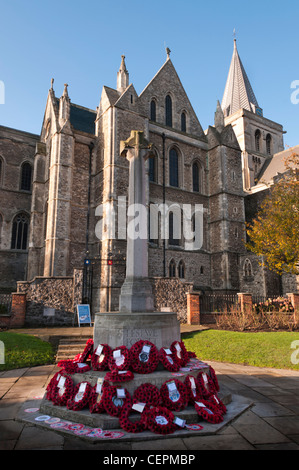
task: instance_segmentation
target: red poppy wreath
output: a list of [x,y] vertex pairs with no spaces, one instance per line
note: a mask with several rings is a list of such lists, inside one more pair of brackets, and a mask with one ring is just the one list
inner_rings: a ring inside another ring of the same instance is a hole
[[51,379],[46,388],[46,399],[50,401],[53,401],[54,398],[57,390],[57,385],[60,379],[60,377],[65,375],[65,371],[63,370],[56,372],[52,378]]
[[221,413],[212,411],[210,407],[209,408],[202,402],[195,402],[194,404],[197,414],[201,417],[206,421],[210,423],[216,424],[221,422],[223,421],[223,417]]
[[119,389],[115,386],[108,386],[105,390],[103,395],[103,404],[106,411],[110,416],[119,416],[122,408],[126,402],[133,402],[129,393],[126,389]]
[[90,383],[86,381],[83,381],[75,386],[75,388],[72,397],[68,400],[66,405],[68,409],[76,411],[82,410],[84,408],[88,406],[91,393],[92,389],[92,387]]
[[155,406],[159,405],[161,400],[160,393],[159,389],[154,384],[148,383],[144,383],[139,386],[138,386],[133,395],[133,400],[140,402],[145,403],[149,405]]
[[208,398],[212,395],[216,393],[216,389],[215,388],[214,383],[211,378],[211,377],[204,372],[200,371],[197,376],[197,381],[199,386],[201,390],[201,394],[204,399]]
[[119,383],[126,382],[134,379],[134,375],[132,371],[114,370],[113,370],[111,371],[106,373],[105,378],[108,382]]
[[108,368],[108,363],[112,350],[109,345],[105,344],[99,344],[95,350],[94,350],[92,355],[91,358],[91,365],[93,370],[98,371],[102,371]]
[[62,375],[59,380],[54,391],[52,401],[54,405],[63,406],[65,406],[67,402],[72,395],[74,387],[72,379],[67,375]]
[[218,394],[214,394],[209,397],[209,401],[215,404],[220,412],[223,414],[225,414],[227,412],[227,408],[226,407],[222,401],[217,395]]
[[163,403],[169,410],[174,411],[180,411],[184,409],[188,404],[188,392],[186,387],[184,383],[176,379],[166,381],[161,387],[160,390],[161,398]]
[[165,348],[161,348],[159,352],[159,359],[162,364],[166,370],[173,372],[177,372],[180,368],[180,364],[173,355],[172,351],[169,349]]
[[100,413],[105,412],[103,396],[104,398],[105,389],[109,386],[108,382],[104,381],[102,381],[104,382],[99,384],[97,383],[92,389],[90,395],[89,405],[89,409],[90,413]]
[[74,360],[61,360],[63,361],[59,361],[57,365],[65,370],[66,373],[71,374],[78,373],[82,373],[86,372],[90,370],[90,366],[88,364],[79,362],[75,362]]
[[84,363],[88,360],[89,360],[93,352],[94,343],[92,339],[88,339],[86,343],[85,347],[82,353],[76,356],[74,359],[75,362],[79,362]]
[[179,363],[181,367],[183,367],[188,363],[189,359],[188,353],[185,346],[183,341],[175,341],[171,344],[170,349],[173,354],[174,359]]
[[158,350],[154,344],[149,341],[145,340],[141,340],[132,345],[130,349],[131,367],[133,371],[140,374],[144,374],[151,373],[155,371],[158,365],[159,361],[159,354]]
[[108,360],[108,366],[110,370],[129,370],[131,362],[130,357],[130,353],[127,347],[122,345],[122,346],[115,348],[110,355],[109,359]]
[[[147,416],[146,412],[148,408],[148,404],[140,403],[137,401],[133,400],[133,402],[127,401],[122,408],[119,418],[119,423],[122,429],[127,432],[134,433],[138,433],[144,431],[147,427]],[[130,414],[135,411],[140,413],[140,418],[133,421],[130,418]]]
[[203,398],[201,390],[201,388],[198,383],[198,382],[195,377],[191,375],[187,375],[184,381],[184,383],[187,389],[188,393],[188,399],[190,403],[194,403],[194,402]]
[[177,425],[173,422],[174,420],[174,416],[171,410],[167,409],[168,408],[161,406],[153,407],[147,411],[146,415],[147,417],[147,428],[152,432],[156,434],[162,434],[164,435],[173,433],[177,429]]
[[217,377],[214,369],[212,368],[214,367],[209,366],[209,374],[213,382],[215,388],[217,392],[218,392],[220,388],[219,385]]

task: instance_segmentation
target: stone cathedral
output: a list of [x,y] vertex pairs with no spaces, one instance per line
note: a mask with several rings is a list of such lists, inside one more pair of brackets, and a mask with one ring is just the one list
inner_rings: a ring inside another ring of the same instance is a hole
[[62,279],[73,275],[75,269],[84,272],[83,300],[92,303],[93,311],[117,311],[120,289],[125,277],[126,237],[109,235],[112,226],[102,225],[103,237],[96,236],[96,227],[100,217],[99,207],[110,204],[118,217],[127,209],[118,202],[124,201],[128,191],[128,161],[120,156],[120,142],[129,138],[132,129],[142,131],[152,145],[153,157],[147,161],[149,203],[203,205],[203,243],[199,250],[187,250],[182,236],[176,239],[172,232],[166,240],[159,235],[148,240],[149,278],[175,278],[203,292],[248,292],[270,295],[297,291],[296,279],[290,276],[280,279],[266,269],[253,254],[246,251],[244,244],[246,237],[246,222],[252,218],[260,201],[282,168],[284,154],[283,126],[269,119],[257,100],[241,60],[234,40],[233,53],[221,103],[215,98],[215,122],[205,131],[194,111],[174,66],[168,48],[165,62],[139,96],[130,80],[124,55],[116,79],[116,89],[104,85],[98,106],[94,110],[72,103],[67,84],[60,98],[55,95],[53,79],[49,91],[40,135],[35,135],[0,125],[0,291],[5,292],[15,291],[17,281],[30,281],[41,278]]

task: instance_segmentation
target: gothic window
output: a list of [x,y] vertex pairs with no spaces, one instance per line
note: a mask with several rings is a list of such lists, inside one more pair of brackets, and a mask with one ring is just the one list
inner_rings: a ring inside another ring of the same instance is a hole
[[1,244],[2,232],[3,222],[3,218],[1,214],[0,215],[0,242]]
[[204,274],[204,268],[202,265],[200,268],[200,274]]
[[235,238],[238,238],[238,228],[236,227],[235,226],[234,233]]
[[176,277],[176,266],[174,261],[173,258],[170,262],[169,267],[169,277],[171,278]]
[[182,112],[181,117],[181,131],[186,132],[186,113],[184,112]]
[[149,181],[153,182],[157,182],[157,157],[155,156],[153,156],[149,158]]
[[155,100],[152,100],[150,104],[150,117],[151,121],[156,121],[156,104]]
[[271,135],[269,134],[267,134],[266,139],[266,151],[267,155],[270,155],[271,153]]
[[243,273],[245,277],[251,277],[253,275],[252,266],[252,265],[249,259],[246,259],[244,263],[243,269]]
[[170,96],[168,94],[165,99],[165,122],[166,126],[172,127],[172,100]]
[[21,169],[21,180],[20,189],[22,190],[29,191],[31,190],[32,170],[31,164],[27,162],[26,162],[22,164]]
[[174,217],[174,213],[170,211],[169,216],[169,244],[175,246],[181,245],[180,244],[180,238],[176,238],[174,237],[178,234],[176,233],[180,233],[180,227],[174,224],[180,224],[181,222],[178,217]]
[[11,249],[23,250],[27,250],[27,246],[29,227],[29,219],[27,215],[23,213],[20,213],[14,218],[12,228]]
[[169,182],[170,186],[178,187],[179,185],[179,157],[177,151],[173,148],[172,148],[169,153]]
[[182,260],[179,262],[178,269],[178,275],[180,279],[184,279],[185,277],[185,265],[183,261]]
[[196,192],[200,192],[201,187],[200,189],[201,183],[200,185],[201,175],[201,169],[199,164],[197,163],[199,162],[194,162],[192,166],[192,173],[193,191]]
[[261,135],[260,130],[256,130],[255,135],[255,147],[256,151],[260,151],[260,141]]

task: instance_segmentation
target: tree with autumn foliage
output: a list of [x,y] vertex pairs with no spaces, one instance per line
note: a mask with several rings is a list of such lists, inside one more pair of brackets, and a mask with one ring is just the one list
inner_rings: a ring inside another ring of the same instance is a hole
[[293,154],[285,160],[286,171],[270,189],[269,195],[266,196],[255,219],[248,226],[247,233],[249,237],[249,241],[245,247],[257,255],[262,256],[269,269],[279,274],[284,272],[294,274],[299,274],[299,155]]

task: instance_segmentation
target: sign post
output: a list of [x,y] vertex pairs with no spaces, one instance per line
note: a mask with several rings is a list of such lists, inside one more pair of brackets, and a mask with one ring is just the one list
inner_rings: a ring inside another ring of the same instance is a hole
[[91,327],[92,326],[91,322],[90,307],[88,304],[80,304],[82,305],[77,305],[78,323],[78,324],[80,328],[80,324],[84,324],[89,323]]

